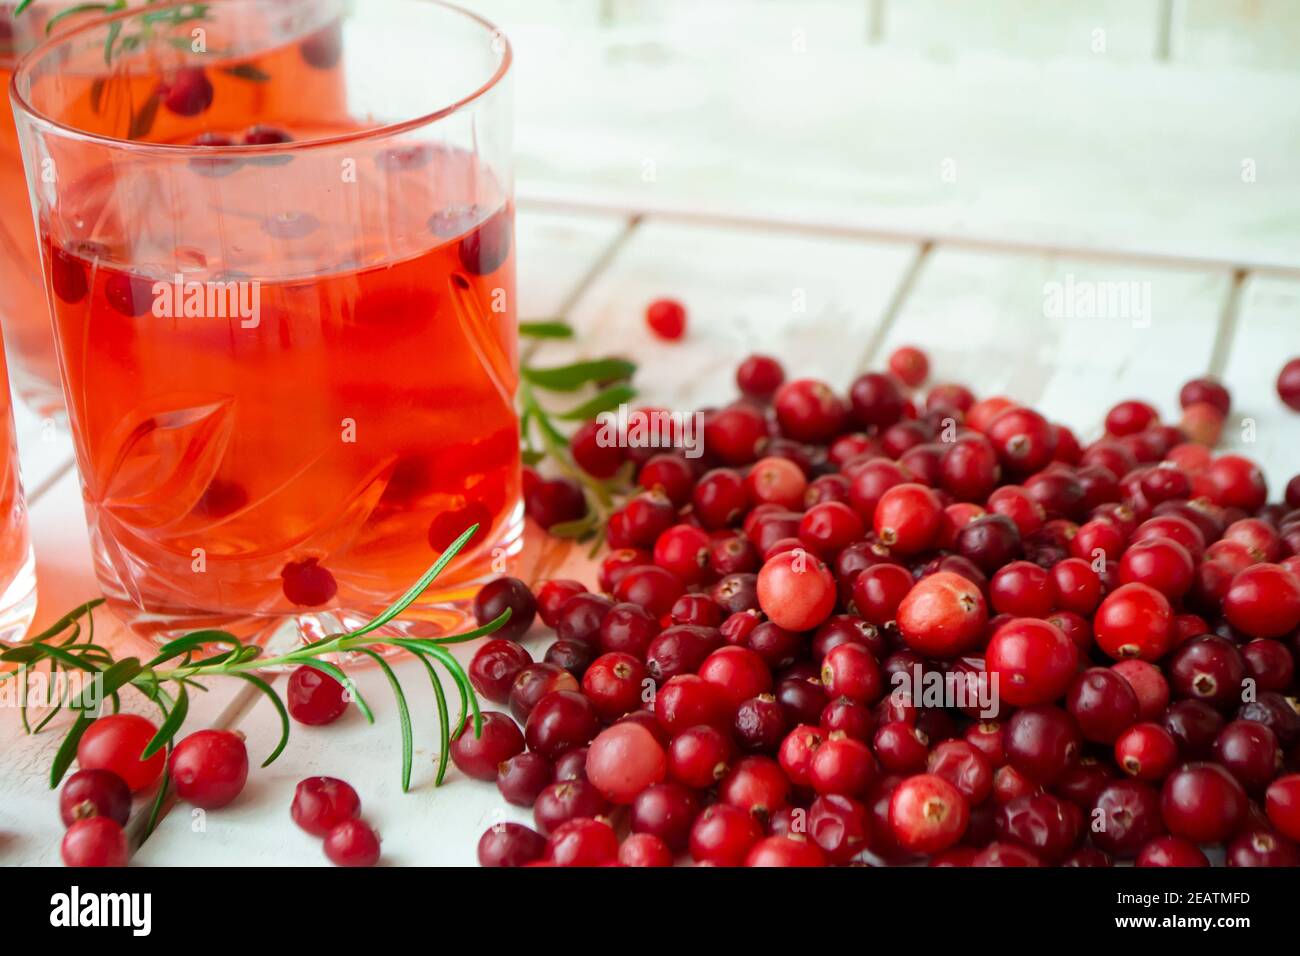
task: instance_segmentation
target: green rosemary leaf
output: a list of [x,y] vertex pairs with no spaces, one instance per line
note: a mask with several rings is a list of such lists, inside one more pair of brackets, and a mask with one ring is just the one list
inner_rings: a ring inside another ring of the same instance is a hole
[[232,633],[219,630],[203,630],[190,633],[165,644],[159,649],[159,654],[149,662],[148,667],[154,667],[173,659],[188,651],[198,648],[206,644],[224,644],[231,647],[233,652],[242,649],[243,645]]
[[[441,662],[461,690],[463,704],[467,701],[474,716],[474,726],[476,740],[481,734],[482,718],[476,694],[470,685],[468,677],[450,652],[441,647],[437,647],[429,652]],[[465,722],[463,714],[460,723],[462,727]]]
[[417,639],[419,638],[404,639],[405,644],[409,644],[419,647],[423,650],[429,650],[434,646],[449,645],[465,643],[493,633],[505,625],[513,612],[508,607],[501,615],[486,624],[467,632],[442,638]]
[[626,384],[618,384],[606,388],[592,398],[573,409],[556,415],[559,419],[567,421],[587,421],[630,402],[637,394],[634,388]]
[[15,17],[25,11],[35,0],[21,0],[14,9],[13,14]]
[[352,699],[369,724],[375,723],[374,714],[356,686],[354,681],[333,663],[318,659],[309,661],[307,666],[323,671],[345,686]]
[[533,385],[552,391],[573,391],[590,382],[612,382],[631,378],[636,369],[635,363],[621,359],[610,358],[580,362],[564,366],[545,369],[525,367],[521,370],[523,377]]
[[181,682],[174,705],[155,735],[141,754],[141,759],[145,761],[169,744],[181,727],[187,714],[189,698],[186,686]]
[[435,786],[442,786],[450,754],[450,733],[449,716],[444,688],[434,666],[422,653],[414,653],[426,670],[434,693],[438,716],[440,746],[437,771],[435,777]]
[[[69,686],[66,682],[59,692],[59,697],[56,704],[44,718],[29,733],[40,734],[45,728],[64,708],[68,700]],[[57,664],[51,663],[50,685],[53,686],[57,683],[56,676],[58,669]]]
[[27,639],[24,643],[29,645],[42,643],[59,634],[80,617],[105,603],[104,599],[97,599],[79,606],[66,614],[44,631]]
[[269,699],[279,715],[281,722],[281,737],[272,754],[260,765],[265,768],[275,761],[284,750],[289,740],[291,726],[288,712],[278,695],[268,683],[255,675],[235,672],[231,675],[246,681],[258,689]]
[[270,80],[271,76],[253,64],[247,63],[223,68],[223,72],[235,77],[257,83],[264,83]]
[[561,320],[544,320],[541,321],[520,322],[518,328],[520,336],[548,339],[569,339],[575,337],[573,327]]
[[[100,684],[100,693],[108,695],[114,695],[123,687],[132,682],[144,669],[140,662],[137,658],[125,658],[112,664],[100,673],[98,677]],[[89,703],[74,697],[74,704],[78,705],[83,711],[89,708]],[[94,710],[98,710],[103,701],[98,701]]]
[[429,586],[479,529],[477,522],[468,529],[450,545],[435,564],[397,601],[372,621],[347,635],[351,638],[359,637],[372,632],[387,624],[413,603]]
[[532,467],[538,464],[546,458],[545,453],[529,449],[522,452],[522,460],[525,465]]
[[82,711],[64,738],[52,762],[50,774],[50,789],[56,789],[75,758],[80,740],[95,718]]
[[392,669],[380,654],[368,648],[360,648],[359,652],[374,659],[389,681],[396,700],[402,739],[402,789],[404,793],[409,791],[413,760],[413,736],[408,705],[400,683]]
[[[45,659],[44,647],[28,644],[14,647],[0,654],[0,662],[25,664]],[[15,672],[4,675],[5,679],[12,676]]]
[[[161,777],[157,792],[153,801],[142,838],[142,842],[150,837],[157,827],[169,788],[169,773],[164,772]],[[169,763],[173,747],[169,742],[166,751],[167,755],[165,763]]]
[[44,644],[46,655],[52,659],[58,661],[71,668],[92,673],[99,672],[99,668],[77,656],[68,652],[62,648]]

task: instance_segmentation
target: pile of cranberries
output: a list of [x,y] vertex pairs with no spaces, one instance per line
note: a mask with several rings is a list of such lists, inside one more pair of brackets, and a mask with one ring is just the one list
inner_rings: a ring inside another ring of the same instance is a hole
[[[609,520],[596,591],[574,580],[546,580],[533,593],[513,578],[494,582],[481,622],[512,606],[512,633],[495,635],[476,651],[469,674],[480,695],[503,708],[454,743],[453,760],[468,777],[495,782],[506,802],[531,809],[535,827],[505,822],[484,832],[477,851],[482,865],[669,865],[687,858],[700,865],[801,866],[930,862],[934,866],[1107,866],[1120,859],[1142,866],[1208,866],[1211,846],[1232,866],[1300,866],[1300,720],[1296,663],[1300,650],[1300,475],[1270,504],[1264,475],[1247,457],[1212,452],[1232,404],[1227,389],[1210,379],[1188,382],[1177,427],[1142,401],[1123,401],[1107,413],[1102,436],[1086,446],[1067,428],[1012,400],[941,383],[919,396],[930,362],[918,349],[899,349],[886,372],[861,375],[845,395],[814,379],[787,380],[777,360],[753,355],[738,368],[739,401],[705,413],[703,458],[654,449],[600,447],[589,427],[573,437],[574,460],[598,478],[633,462],[639,488]],[[578,488],[529,474],[528,510],[544,527],[581,511]],[[536,615],[557,637],[539,662],[518,642]],[[1278,389],[1287,401],[1295,390],[1284,375]]]

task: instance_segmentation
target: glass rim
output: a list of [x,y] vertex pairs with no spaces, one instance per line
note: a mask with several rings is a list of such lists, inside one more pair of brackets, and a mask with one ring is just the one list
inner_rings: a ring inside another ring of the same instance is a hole
[[409,119],[352,132],[278,144],[262,145],[233,144],[226,146],[141,142],[78,129],[39,110],[19,90],[20,79],[29,78],[33,68],[58,48],[92,31],[145,14],[183,8],[191,5],[191,0],[169,0],[146,7],[126,9],[106,16],[99,16],[48,38],[18,59],[9,84],[10,101],[15,113],[46,130],[55,132],[64,138],[98,144],[115,149],[165,155],[206,154],[214,151],[234,155],[274,155],[342,145],[394,136],[430,125],[461,111],[478,101],[500,85],[513,63],[513,49],[508,37],[497,25],[477,13],[445,0],[407,0],[441,8],[478,24],[500,39],[503,46],[498,64],[486,82],[468,94],[436,110]]

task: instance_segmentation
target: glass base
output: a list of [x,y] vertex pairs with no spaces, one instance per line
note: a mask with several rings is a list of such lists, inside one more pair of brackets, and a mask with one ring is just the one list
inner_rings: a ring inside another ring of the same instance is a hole
[[37,606],[36,571],[34,554],[29,547],[26,558],[12,581],[0,596],[0,644],[11,644],[20,642],[25,636],[34,618]]
[[[107,587],[116,577],[100,573],[108,607],[137,634],[160,645],[198,630],[216,629],[230,632],[246,643],[262,646],[271,654],[284,654],[301,645],[360,628],[385,610],[392,600],[366,608],[327,608],[290,614],[255,614],[237,615],[193,609],[142,609],[126,594]],[[494,543],[478,548],[467,561],[455,561],[431,587],[384,630],[401,637],[443,638],[476,626],[472,611],[472,602],[482,584],[508,571],[508,564],[523,551],[523,505],[518,506]],[[351,654],[342,656],[340,663],[366,658],[362,655]]]

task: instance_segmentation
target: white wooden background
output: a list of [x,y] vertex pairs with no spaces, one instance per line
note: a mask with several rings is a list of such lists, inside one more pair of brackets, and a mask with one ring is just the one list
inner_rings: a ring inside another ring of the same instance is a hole
[[[905,342],[929,350],[937,376],[1031,402],[1090,437],[1111,402],[1146,396],[1173,418],[1178,386],[1196,373],[1223,374],[1237,403],[1224,440],[1265,463],[1275,490],[1300,468],[1300,422],[1273,395],[1272,380],[1285,355],[1300,354],[1300,56],[1300,26],[1285,2],[1066,2],[925,0],[636,2],[494,0],[473,5],[505,26],[517,49],[520,311],[527,318],[564,314],[582,331],[577,344],[545,344],[531,359],[540,364],[617,351],[641,359],[637,383],[647,402],[684,407],[727,399],[732,366],[751,349],[779,353],[793,369],[843,385]],[[356,786],[391,864],[471,864],[480,832],[497,819],[529,820],[488,786],[450,772],[445,787],[433,789],[432,701],[412,694],[418,753],[412,793],[400,793],[396,717],[381,675],[362,671],[359,680],[380,721],[372,728],[353,712],[328,729],[294,727],[290,747],[270,770],[256,770],[235,805],[199,818],[176,806],[134,858],[141,865],[323,865],[320,844],[288,822],[294,783],[311,773],[341,776]],[[23,460],[38,555],[41,625],[96,593],[68,437],[19,410]],[[45,777],[58,737],[24,738],[15,713],[0,713],[0,864],[55,864],[62,828]],[[1042,307],[1047,283],[1067,280],[1149,282],[1154,314],[1145,328],[1119,317],[1049,318]],[[241,686],[199,695],[187,725],[239,727],[256,759],[275,743],[279,720]],[[667,293],[683,299],[693,318],[687,342],[670,347],[651,340],[640,318],[647,300]],[[529,580],[561,574],[591,577],[588,563],[533,531],[518,573]],[[98,621],[121,651],[141,650],[106,613]],[[400,667],[409,688],[424,687],[423,671]],[[1243,445],[1240,418],[1253,420],[1255,442]],[[1106,53],[1091,52],[1095,29],[1105,30]],[[529,645],[540,658],[546,639],[537,633]]]

